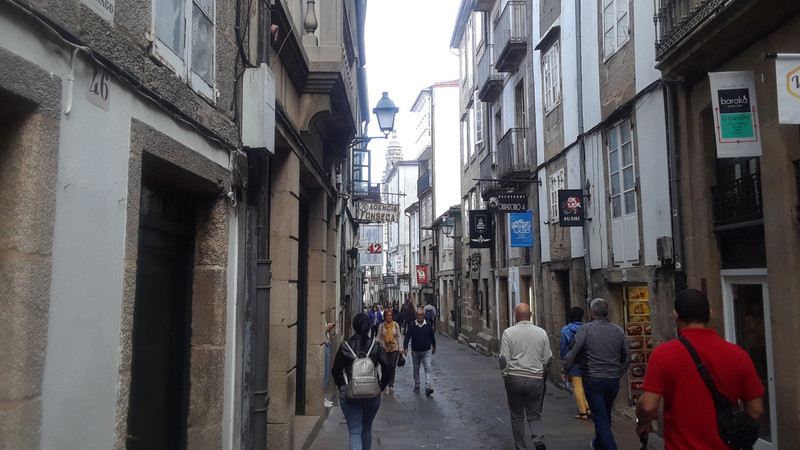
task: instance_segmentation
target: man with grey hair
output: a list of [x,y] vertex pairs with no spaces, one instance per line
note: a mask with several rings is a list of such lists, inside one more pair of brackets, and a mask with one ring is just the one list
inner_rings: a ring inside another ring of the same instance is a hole
[[591,411],[595,427],[595,438],[591,443],[593,448],[601,450],[616,450],[617,446],[611,428],[611,411],[620,387],[619,380],[626,371],[630,363],[629,344],[621,327],[608,321],[609,304],[603,298],[595,298],[590,305],[590,314],[592,321],[581,326],[574,337],[574,346],[564,359],[564,366],[567,371],[576,363],[580,366],[585,395]]

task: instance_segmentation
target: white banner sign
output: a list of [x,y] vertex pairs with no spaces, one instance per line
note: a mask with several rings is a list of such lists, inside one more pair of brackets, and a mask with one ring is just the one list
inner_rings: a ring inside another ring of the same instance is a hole
[[800,54],[778,54],[775,65],[776,75],[777,96],[779,117],[779,124],[800,124]]
[[753,72],[748,70],[739,72],[725,72],[709,73],[712,99],[717,152],[717,158],[731,158],[760,156],[762,152],[761,147]]
[[358,206],[358,215],[357,220],[361,222],[397,222],[399,215],[399,204],[394,204],[360,202]]
[[383,266],[383,225],[361,225],[359,228],[359,266]]

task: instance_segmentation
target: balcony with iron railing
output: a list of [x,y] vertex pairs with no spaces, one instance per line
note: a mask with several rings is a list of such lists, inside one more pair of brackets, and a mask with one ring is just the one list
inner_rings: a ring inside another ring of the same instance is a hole
[[507,3],[494,28],[495,46],[500,51],[496,53],[497,57],[494,66],[498,72],[512,72],[518,69],[527,51],[527,38],[526,15],[525,1],[512,0]]
[[765,34],[773,31],[800,11],[800,1],[772,0],[658,0],[654,17],[656,28],[655,56],[659,63],[657,67],[665,73],[682,74],[688,77],[701,76],[717,67],[725,61],[741,52]]
[[417,190],[418,196],[423,194],[427,190],[431,188],[430,171],[427,171],[418,178],[417,186]]
[[528,178],[533,169],[531,156],[527,150],[526,145],[526,137],[524,128],[510,128],[499,141],[497,145],[497,173],[500,179],[519,178]]
[[480,57],[478,63],[476,75],[476,81],[479,101],[487,102],[495,102],[499,97],[503,88],[504,76],[496,71],[493,66],[493,45],[488,45]]
[[730,182],[712,187],[713,217],[713,223],[715,227],[758,220],[763,218],[763,207],[761,189],[760,175],[756,173]]

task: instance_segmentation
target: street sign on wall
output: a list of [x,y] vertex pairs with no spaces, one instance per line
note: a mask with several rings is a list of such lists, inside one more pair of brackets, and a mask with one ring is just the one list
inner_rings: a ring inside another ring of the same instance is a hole
[[754,75],[752,71],[739,71],[735,72],[723,72],[709,73],[717,151],[717,158],[728,158],[761,156],[762,152],[760,138],[757,109]]

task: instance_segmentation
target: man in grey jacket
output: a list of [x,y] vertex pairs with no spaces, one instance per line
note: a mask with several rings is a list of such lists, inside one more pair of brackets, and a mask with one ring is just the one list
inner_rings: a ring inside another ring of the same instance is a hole
[[[516,324],[503,332],[500,350],[500,367],[506,388],[511,418],[511,424],[516,450],[526,449],[523,423],[526,417],[531,430],[533,422],[540,420],[545,384],[545,375],[552,358],[547,332],[530,321],[532,314],[528,304],[522,303],[516,306],[514,313]],[[537,450],[545,447],[540,438],[534,443]]]
[[620,387],[619,380],[626,371],[630,363],[629,344],[621,327],[608,321],[608,304],[603,298],[595,298],[590,305],[591,322],[585,324],[578,329],[573,347],[564,360],[564,366],[567,371],[575,364],[580,365],[585,394],[591,411],[595,427],[595,437],[591,444],[593,448],[600,450],[616,450],[617,446],[611,428],[611,411]]

